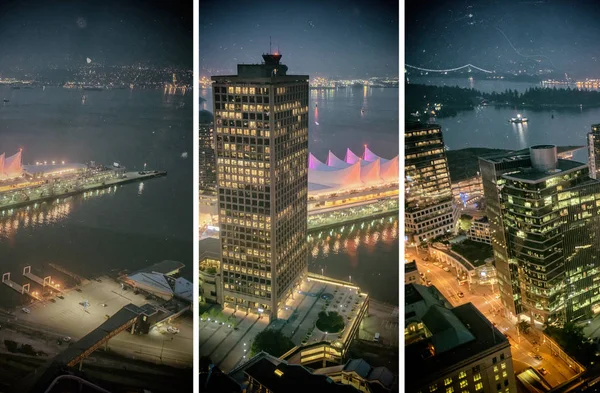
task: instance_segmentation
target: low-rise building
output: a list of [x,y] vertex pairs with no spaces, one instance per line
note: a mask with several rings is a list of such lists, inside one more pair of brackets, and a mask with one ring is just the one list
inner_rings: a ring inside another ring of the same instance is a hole
[[470,303],[452,308],[442,299],[430,296],[415,284],[411,284],[414,294],[406,300],[413,313],[411,324],[417,324],[419,332],[414,332],[410,340],[406,340],[405,358],[410,360],[405,366],[406,384],[406,391],[422,393],[453,392],[511,393],[516,391],[516,385],[509,342],[507,338],[499,331]]
[[219,270],[220,266],[219,243],[219,239],[211,238],[206,238],[200,241],[199,278],[199,294],[201,302],[212,303],[217,303],[221,304],[222,289],[221,288],[222,282]]
[[486,243],[491,245],[490,226],[488,218],[485,216],[478,219],[473,220],[470,228],[467,234],[468,239],[478,242]]
[[413,261],[405,263],[405,284],[409,284],[414,283],[421,284],[422,280],[416,264],[416,261],[413,260]]

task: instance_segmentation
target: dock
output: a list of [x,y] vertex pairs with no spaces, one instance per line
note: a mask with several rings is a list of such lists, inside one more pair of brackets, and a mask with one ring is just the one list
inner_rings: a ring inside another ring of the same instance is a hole
[[59,285],[55,285],[53,281],[51,280],[51,276],[49,276],[42,278],[32,273],[31,272],[31,266],[26,266],[23,270],[23,276],[37,283],[43,287],[43,288],[48,287],[58,292],[62,292],[62,291]]
[[3,274],[2,279],[2,283],[6,285],[14,290],[19,293],[28,295],[34,299],[35,300],[41,300],[41,298],[30,292],[30,284],[26,284],[22,286],[19,284],[15,282],[10,279],[10,272],[8,272]]
[[153,171],[127,172],[121,177],[109,180],[99,183],[88,184],[83,186],[79,189],[60,193],[55,193],[51,195],[46,195],[39,197],[34,197],[28,200],[9,203],[0,206],[0,212],[3,210],[27,206],[42,202],[64,198],[84,193],[88,191],[99,189],[108,188],[116,185],[120,185],[134,182],[138,182],[168,175],[166,171]]

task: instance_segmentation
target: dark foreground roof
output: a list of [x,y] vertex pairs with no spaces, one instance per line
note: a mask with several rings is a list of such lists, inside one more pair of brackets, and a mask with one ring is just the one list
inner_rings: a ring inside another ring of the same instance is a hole
[[303,393],[308,392],[347,393],[358,393],[357,389],[350,385],[345,385],[336,383],[326,376],[314,374],[303,366],[297,365],[289,365],[282,362],[276,366],[264,357],[245,370],[246,374],[274,393]]
[[460,336],[464,337],[466,333],[464,329],[475,338],[471,340],[458,339],[449,334],[449,327],[440,322],[432,328],[442,334],[440,338],[455,342],[456,346],[450,349],[447,344],[443,346],[443,352],[428,357],[430,345],[435,347],[435,334],[427,339],[416,342],[405,347],[405,358],[410,360],[406,365],[405,372],[412,377],[406,381],[406,391],[414,391],[448,373],[463,367],[466,362],[471,363],[475,358],[483,357],[510,346],[508,339],[489,322],[470,302],[447,311],[453,313],[451,324],[459,322],[464,326],[456,333]]

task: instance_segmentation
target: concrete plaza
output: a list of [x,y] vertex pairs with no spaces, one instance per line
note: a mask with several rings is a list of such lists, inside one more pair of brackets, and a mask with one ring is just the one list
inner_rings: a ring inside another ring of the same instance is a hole
[[[105,322],[107,316],[111,316],[124,306],[130,303],[140,306],[149,303],[153,305],[160,305],[155,301],[146,299],[142,293],[136,294],[131,290],[123,290],[120,284],[110,277],[100,277],[99,281],[91,280],[78,287],[79,291],[75,289],[70,289],[61,293],[64,299],[55,297],[55,302],[45,301],[38,301],[28,306],[30,313],[23,312],[21,308],[17,308],[12,316],[4,319],[14,324],[26,326],[54,334],[71,337],[74,342],[84,336]],[[147,335],[137,336],[124,331],[110,340],[108,344],[109,351],[130,357],[179,366],[191,367],[193,360],[193,324],[191,318],[179,318],[172,325],[179,327],[179,334],[166,333],[163,329],[154,329]],[[87,301],[87,307],[82,306]]]
[[[290,338],[295,345],[303,345],[325,340],[332,342],[341,339],[340,334],[333,334],[319,331],[315,326],[320,311],[336,311],[343,317],[348,329],[355,320],[366,296],[359,297],[356,288],[332,282],[323,282],[317,279],[305,278],[286,301],[279,313],[278,318],[270,324],[266,316],[262,318],[252,313],[247,314],[239,311],[234,314],[234,309],[226,308],[222,311],[226,316],[240,320],[236,330],[226,322],[222,324],[214,321],[200,321],[199,343],[200,351],[200,356],[209,356],[214,363],[226,373],[248,359],[251,345],[256,335],[267,328],[278,330]],[[322,299],[323,294],[328,294],[331,300]],[[311,335],[307,338],[307,334],[311,331]]]

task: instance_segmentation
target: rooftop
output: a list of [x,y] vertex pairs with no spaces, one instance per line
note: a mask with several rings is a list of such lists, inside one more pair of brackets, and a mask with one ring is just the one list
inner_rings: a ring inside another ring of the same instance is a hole
[[537,183],[564,173],[574,171],[574,170],[586,168],[588,164],[581,163],[576,161],[559,159],[557,163],[557,169],[549,171],[540,171],[531,167],[522,168],[517,172],[513,172],[509,174],[504,174],[503,177],[509,179],[531,183]]
[[313,374],[309,369],[299,365],[290,365],[283,362],[276,365],[265,358],[262,358],[245,370],[246,374],[274,393],[303,393],[309,391],[315,392],[342,393],[354,393],[359,392],[353,386],[336,383],[328,377],[324,375]]
[[135,273],[160,273],[166,275],[172,275],[178,273],[181,269],[185,267],[185,264],[177,261],[165,260],[148,267],[140,270]]
[[416,261],[413,260],[413,261],[405,263],[405,274],[406,274],[417,271]]
[[[498,163],[518,160],[519,159],[528,159],[530,155],[529,148],[513,151],[507,151],[499,153],[492,153],[481,156],[480,158],[493,163]],[[557,155],[560,156],[569,153],[585,148],[585,146],[579,146],[572,145],[568,146],[557,146]]]
[[502,349],[508,349],[510,345],[507,338],[490,323],[470,302],[451,309],[445,309],[439,306],[435,306],[423,317],[423,322],[432,333],[431,337],[415,342],[405,347],[405,357],[412,360],[406,363],[405,375],[412,375],[411,379],[407,381],[407,391],[413,391],[455,370],[462,368],[466,364]]

